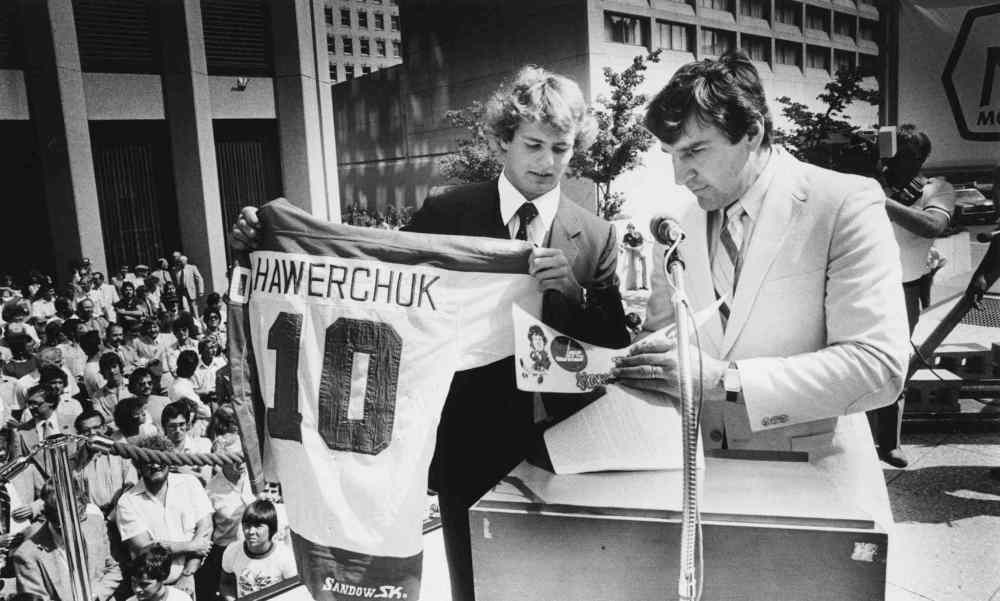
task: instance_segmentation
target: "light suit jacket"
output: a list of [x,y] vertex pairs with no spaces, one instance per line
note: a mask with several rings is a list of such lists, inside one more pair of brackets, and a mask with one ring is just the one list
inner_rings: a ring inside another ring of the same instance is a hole
[[[749,241],[725,333],[715,314],[698,330],[704,352],[716,358],[737,362],[742,388],[741,403],[706,403],[702,413],[702,434],[706,448],[719,447],[724,435],[730,448],[810,452],[810,461],[826,473],[846,498],[866,510],[886,529],[892,525],[888,497],[864,412],[894,402],[902,387],[909,353],[909,341],[902,289],[898,249],[884,206],[883,191],[873,179],[841,174],[800,162],[778,147],[771,158],[778,162]],[[692,198],[671,208],[688,236],[679,248],[686,263],[686,288],[694,312],[715,302],[708,247],[708,216]],[[663,245],[654,248],[653,288],[644,329],[656,330],[674,320],[663,265]]]

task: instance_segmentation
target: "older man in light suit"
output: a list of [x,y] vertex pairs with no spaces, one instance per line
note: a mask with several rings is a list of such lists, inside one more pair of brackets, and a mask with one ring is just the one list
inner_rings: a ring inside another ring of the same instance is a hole
[[[886,489],[864,412],[893,402],[902,387],[908,356],[908,338],[897,246],[885,212],[882,190],[874,180],[841,174],[803,163],[770,143],[770,119],[758,73],[746,56],[738,52],[683,66],[650,105],[645,122],[672,158],[676,181],[693,192],[697,202],[677,201],[668,208],[688,235],[679,248],[686,263],[687,291],[694,311],[719,309],[699,330],[703,390],[702,431],[706,448],[807,451],[811,462],[828,476],[841,493],[888,530],[892,521]],[[677,395],[676,340],[653,334],[636,345],[615,371],[624,384]],[[662,260],[663,246],[654,250],[653,289],[645,328],[655,331],[674,321]]]

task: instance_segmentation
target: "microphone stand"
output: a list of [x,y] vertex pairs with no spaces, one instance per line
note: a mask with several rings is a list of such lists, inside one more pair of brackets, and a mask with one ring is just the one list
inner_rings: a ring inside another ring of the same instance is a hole
[[672,302],[675,320],[677,343],[679,390],[682,420],[683,467],[683,497],[681,531],[680,568],[678,584],[678,596],[683,601],[691,601],[700,597],[701,586],[698,580],[696,554],[698,543],[698,514],[699,486],[697,468],[698,429],[698,410],[694,401],[690,349],[690,323],[688,317],[688,303],[684,283],[684,264],[677,250],[679,239],[666,254],[664,270],[674,289]]
[[0,486],[34,462],[34,457],[40,453],[44,454],[47,464],[52,467],[52,480],[55,491],[57,508],[69,571],[71,592],[75,601],[88,601],[93,600],[84,539],[80,525],[79,510],[74,489],[69,447],[75,438],[64,435],[56,435],[45,440],[33,449],[29,455],[13,460],[0,467]]

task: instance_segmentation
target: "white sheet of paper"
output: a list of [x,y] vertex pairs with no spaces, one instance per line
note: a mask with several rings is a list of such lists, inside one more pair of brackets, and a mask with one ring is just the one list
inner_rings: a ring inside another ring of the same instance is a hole
[[[601,471],[630,470],[670,470],[683,468],[681,416],[672,399],[667,396],[611,384],[606,387],[606,394],[568,418],[545,431],[544,440],[555,474],[570,474]],[[705,464],[699,435],[698,456],[699,468]]]

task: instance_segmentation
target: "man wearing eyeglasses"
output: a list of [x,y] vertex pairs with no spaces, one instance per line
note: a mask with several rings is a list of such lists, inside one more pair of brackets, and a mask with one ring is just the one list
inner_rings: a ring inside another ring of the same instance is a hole
[[[171,473],[168,466],[141,460],[134,460],[140,479],[139,483],[121,496],[117,504],[117,522],[122,539],[133,556],[146,546],[155,542],[161,544],[171,553],[172,561],[170,572],[165,582],[194,597],[194,576],[203,558],[210,550],[213,527],[211,503],[200,482],[191,474]],[[164,436],[154,435],[136,438],[134,445],[140,448],[159,451],[174,451],[174,444]]]

